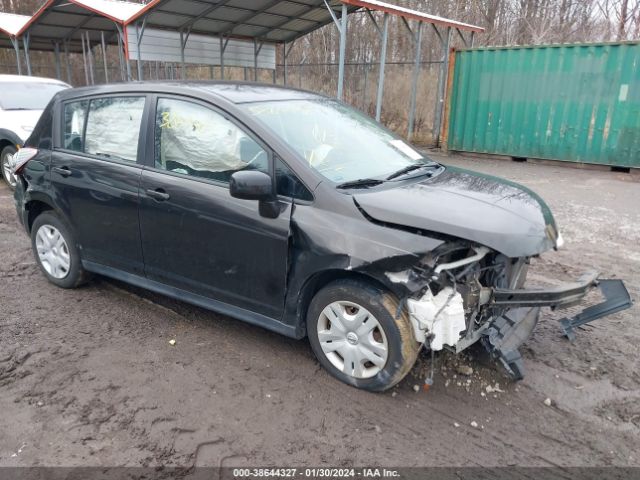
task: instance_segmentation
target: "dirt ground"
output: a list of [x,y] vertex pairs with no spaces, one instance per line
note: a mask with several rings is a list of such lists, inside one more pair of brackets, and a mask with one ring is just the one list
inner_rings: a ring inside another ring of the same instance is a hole
[[[523,348],[527,378],[513,385],[477,349],[461,358],[448,354],[437,355],[435,385],[427,392],[413,388],[422,383],[431,358],[423,356],[407,379],[387,394],[371,394],[340,384],[319,367],[306,341],[292,340],[214,313],[100,277],[78,290],[62,290],[48,283],[35,266],[28,239],[17,222],[10,190],[0,184],[0,242],[3,258],[0,267],[0,466],[180,466],[203,465],[352,466],[640,466],[640,305],[583,329],[573,345],[562,337],[556,321],[562,313],[544,312],[540,326]],[[444,162],[503,176],[531,187],[550,203],[567,244],[564,249],[533,262],[532,281],[549,277],[569,279],[595,267],[608,277],[624,279],[636,303],[640,297],[640,175],[495,160],[437,156]],[[459,364],[473,366],[472,376],[457,374]]]

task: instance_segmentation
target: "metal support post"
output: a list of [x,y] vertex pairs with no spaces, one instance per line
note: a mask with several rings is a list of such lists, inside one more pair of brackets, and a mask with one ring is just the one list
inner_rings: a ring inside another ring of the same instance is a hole
[[185,46],[187,39],[186,39],[183,31],[182,30],[178,33],[180,33],[180,45],[181,67],[181,78],[184,80],[186,76],[185,73],[185,56],[184,52]]
[[26,62],[28,76],[31,76],[32,74],[30,59],[29,47],[30,39],[30,33],[26,32],[23,37],[23,44]]
[[422,34],[423,22],[418,22],[417,31],[414,37],[415,45],[415,49],[414,68],[412,82],[410,102],[407,137],[410,141],[413,137],[414,129],[416,108],[418,83],[421,67],[420,63],[421,59]]
[[220,48],[220,77],[222,81],[224,78],[224,48],[223,43],[224,39],[223,36],[219,36]]
[[131,79],[130,63],[128,58],[126,58],[125,51],[125,38],[124,31],[121,25],[117,23],[115,23],[118,34],[119,58],[120,59],[121,69],[122,81],[130,81]]
[[105,83],[109,83],[108,71],[107,56],[106,44],[104,35],[104,31],[102,31],[101,34],[101,47],[103,63],[104,73]]
[[[340,38],[339,53],[338,85],[337,88],[337,97],[340,101],[343,99],[344,85],[344,75],[346,51],[347,33],[347,26],[348,14],[347,5],[343,3],[342,6],[341,19],[341,23],[339,27]],[[336,21],[336,25],[338,25],[336,20],[334,15],[334,21]],[[333,12],[330,8],[331,13],[333,14]]]
[[452,34],[451,27],[447,27],[445,36],[442,42],[443,52],[443,57],[438,78],[437,100],[435,112],[433,130],[433,135],[436,145],[440,144],[441,125],[444,103],[444,98],[448,71],[449,55],[449,48]]
[[125,81],[124,65],[123,54],[123,46],[122,37],[119,27],[118,29],[118,55],[120,70],[121,81]]
[[466,38],[464,36],[460,29],[456,28],[455,29],[455,30],[462,41],[465,47],[468,47],[469,45]]
[[22,75],[22,71],[20,55],[20,51],[19,40],[15,37],[11,37],[11,42],[13,45],[15,52],[16,56],[16,60],[17,70],[18,75]]
[[71,84],[72,82],[71,67],[71,60],[69,54],[68,44],[68,40],[64,39],[66,40],[63,40],[63,45],[65,60],[66,71],[67,83]]
[[389,14],[385,12],[384,16],[381,46],[378,87],[376,105],[376,120],[380,122],[381,116],[382,106],[384,89],[385,71],[386,56],[388,35]]
[[89,78],[87,62],[87,58],[85,48],[85,40],[84,35],[81,34],[81,42],[82,50],[83,62],[85,78],[85,85],[89,85]]
[[254,81],[258,82],[258,57],[261,50],[264,44],[263,42],[258,43],[256,38],[254,38]]
[[90,43],[90,35],[88,31],[84,33],[86,33],[87,60],[89,68],[89,78],[92,85],[95,83],[94,74],[94,67],[93,69],[94,62],[94,58]]
[[288,81],[288,57],[290,54],[295,43],[294,39],[290,44],[288,48],[286,46],[286,42],[284,45],[284,62],[283,60],[284,66],[284,85],[287,85]]
[[[147,17],[144,17],[140,26],[140,22],[136,22],[135,28],[136,32],[137,61],[138,78],[139,82],[143,80],[143,64],[141,54],[141,44],[144,33],[146,22]],[[183,57],[183,63],[184,61],[184,55]],[[184,47],[182,51],[183,54]]]
[[283,85],[287,86],[287,49],[286,42],[284,42],[283,45]]
[[254,37],[253,41],[254,45],[254,81],[256,81],[257,83],[258,75],[257,71],[258,67],[258,63],[257,59],[258,55],[257,48],[257,41],[255,37]]
[[55,67],[56,73],[56,78],[61,81],[61,69],[60,52],[59,43],[55,41],[54,46]]

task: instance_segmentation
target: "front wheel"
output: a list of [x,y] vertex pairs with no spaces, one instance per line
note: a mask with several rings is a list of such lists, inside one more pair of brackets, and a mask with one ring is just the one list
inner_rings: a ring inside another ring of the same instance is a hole
[[14,146],[9,145],[4,147],[0,153],[0,160],[2,171],[2,176],[5,181],[12,189],[16,189],[17,178],[12,172],[11,161],[12,157],[17,151]]
[[379,288],[362,281],[346,280],[335,282],[325,287],[316,294],[310,305],[307,316],[307,331],[311,346],[318,360],[333,376],[350,385],[370,391],[383,391],[393,386],[403,379],[414,365],[420,346],[414,337],[409,319],[405,311],[396,319],[398,301],[393,295]]

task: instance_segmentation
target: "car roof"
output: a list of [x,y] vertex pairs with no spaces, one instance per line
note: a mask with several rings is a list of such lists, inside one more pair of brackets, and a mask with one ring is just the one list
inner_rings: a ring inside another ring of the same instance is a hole
[[306,99],[324,99],[328,98],[319,94],[298,89],[269,84],[231,81],[188,81],[153,81],[118,83],[76,88],[64,92],[63,96],[67,98],[83,95],[96,95],[132,91],[142,91],[176,93],[180,91],[202,91],[236,104],[265,101],[299,100]]
[[0,74],[0,83],[13,83],[17,82],[26,83],[49,83],[63,85],[70,87],[72,87],[66,83],[56,79],[44,77],[40,77],[19,75]]

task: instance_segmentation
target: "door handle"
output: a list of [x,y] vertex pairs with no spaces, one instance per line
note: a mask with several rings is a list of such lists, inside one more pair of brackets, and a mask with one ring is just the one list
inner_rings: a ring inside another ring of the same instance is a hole
[[69,177],[72,173],[68,166],[64,166],[62,167],[54,167],[53,166],[52,171],[64,177]]
[[154,200],[163,201],[170,199],[170,195],[160,188],[154,190],[152,189],[148,189],[146,190],[146,194],[150,197],[156,199]]

